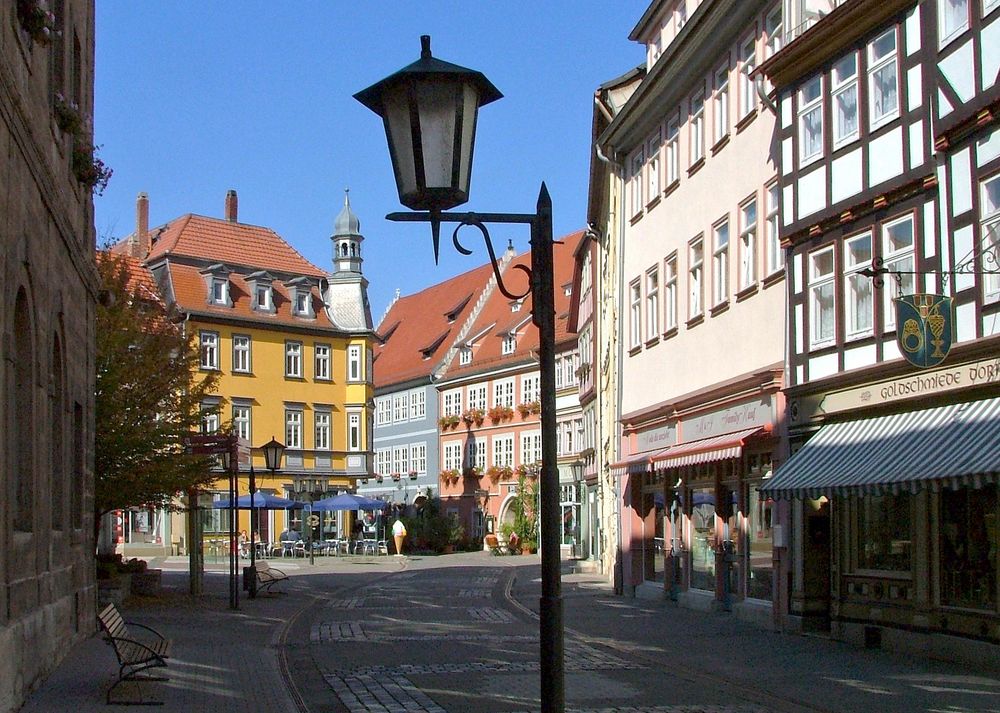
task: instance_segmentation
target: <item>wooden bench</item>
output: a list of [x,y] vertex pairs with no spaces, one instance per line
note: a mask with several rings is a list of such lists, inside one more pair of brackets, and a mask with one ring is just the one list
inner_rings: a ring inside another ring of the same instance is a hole
[[[124,681],[167,681],[168,677],[141,676],[139,672],[156,667],[166,667],[166,660],[170,655],[171,642],[163,637],[160,633],[147,626],[125,621],[114,604],[109,604],[99,615],[100,624],[106,635],[108,643],[113,647],[120,666],[118,679],[107,691],[106,704],[133,705],[162,705],[163,701],[145,701],[140,694],[140,701],[111,701],[112,691]],[[144,633],[139,638],[131,631],[130,627],[142,629]]]
[[265,560],[258,560],[255,564],[256,586],[254,590],[258,592],[268,588],[281,581],[288,579],[288,575],[279,569],[271,566],[269,562]]

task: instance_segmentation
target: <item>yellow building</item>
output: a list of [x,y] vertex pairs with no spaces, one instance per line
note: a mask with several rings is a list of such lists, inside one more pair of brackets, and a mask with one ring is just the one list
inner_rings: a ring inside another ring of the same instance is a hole
[[[187,214],[152,230],[148,226],[148,196],[138,195],[136,230],[118,249],[144,259],[168,304],[172,306],[202,351],[199,374],[219,372],[217,395],[202,403],[202,431],[209,433],[228,427],[251,444],[257,488],[287,498],[304,501],[355,489],[355,481],[370,474],[370,407],[373,397],[371,358],[373,335],[366,280],[361,273],[361,233],[347,198],[333,232],[333,270],[328,274],[306,260],[273,230],[238,222],[236,192],[228,191],[223,219]],[[126,516],[122,534],[124,549],[143,542],[186,550],[186,531],[154,512],[134,511]],[[302,510],[260,512],[256,528],[263,542],[275,542],[283,530],[292,526],[308,538],[301,521]],[[227,510],[202,510],[206,542],[224,541],[229,529]],[[276,473],[266,470],[260,446],[274,437],[286,445],[285,458]],[[345,524],[332,512],[312,532],[314,538],[339,534]],[[243,465],[239,476],[239,494],[249,492],[249,469]],[[212,491],[227,494],[228,478],[221,473]],[[249,513],[240,512],[238,529],[250,532]]]

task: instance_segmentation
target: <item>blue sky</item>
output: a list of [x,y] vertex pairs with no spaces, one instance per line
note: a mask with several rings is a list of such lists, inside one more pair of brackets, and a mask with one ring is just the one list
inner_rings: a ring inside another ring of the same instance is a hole
[[[226,190],[237,189],[240,221],[271,227],[320,268],[330,269],[330,234],[347,186],[364,235],[364,267],[376,325],[397,288],[406,295],[483,263],[488,257],[480,244],[470,258],[457,254],[443,235],[440,265],[434,266],[428,225],[388,223],[384,214],[400,210],[380,119],[353,99],[351,95],[419,58],[419,35],[431,34],[434,57],[482,71],[506,97],[481,110],[469,210],[500,212],[532,212],[542,180],[552,194],[556,237],[585,226],[593,93],[597,86],[643,62],[643,48],[627,37],[647,6],[645,0],[598,0],[369,2],[150,0],[139,2],[103,0],[97,3],[97,32],[95,134],[103,158],[115,171],[105,195],[95,197],[97,240],[121,237],[133,231],[136,193],[148,192],[152,226],[190,212],[221,218]],[[527,250],[527,230],[497,225],[492,231],[499,252],[511,237],[518,251]]]

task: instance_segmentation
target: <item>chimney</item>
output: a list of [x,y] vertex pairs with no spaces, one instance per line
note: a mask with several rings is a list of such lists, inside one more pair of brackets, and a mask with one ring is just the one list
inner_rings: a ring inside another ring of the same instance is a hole
[[138,194],[136,201],[136,222],[135,231],[130,244],[130,254],[135,258],[143,259],[149,254],[151,247],[150,243],[149,222],[149,202],[147,193],[143,192]]
[[238,202],[236,190],[231,189],[226,193],[225,204],[225,217],[226,221],[234,223],[239,221],[237,220],[238,212]]

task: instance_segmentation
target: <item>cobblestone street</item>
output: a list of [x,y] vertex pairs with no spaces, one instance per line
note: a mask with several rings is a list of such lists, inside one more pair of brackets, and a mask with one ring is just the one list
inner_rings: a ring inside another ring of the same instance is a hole
[[[539,710],[538,620],[539,568],[537,558],[492,557],[482,552],[429,558],[325,558],[312,567],[304,559],[279,562],[291,576],[279,594],[241,600],[239,612],[228,610],[226,575],[217,570],[206,575],[206,595],[194,601],[185,594],[187,580],[181,559],[166,563],[164,596],[133,600],[125,610],[126,618],[155,626],[175,642],[168,683],[143,683],[144,696],[164,701],[163,711],[322,713],[463,712],[519,713]],[[726,614],[681,610],[668,602],[618,598],[599,577],[568,572],[564,576],[566,708],[573,713],[853,713],[857,711],[949,713],[995,713],[1000,710],[1000,671],[985,664],[982,671],[965,670],[959,666],[859,649],[817,637],[797,636],[758,630]],[[96,636],[75,650],[27,704],[24,713],[105,711],[104,692],[115,676],[112,652]],[[138,693],[123,689],[123,699]]]

